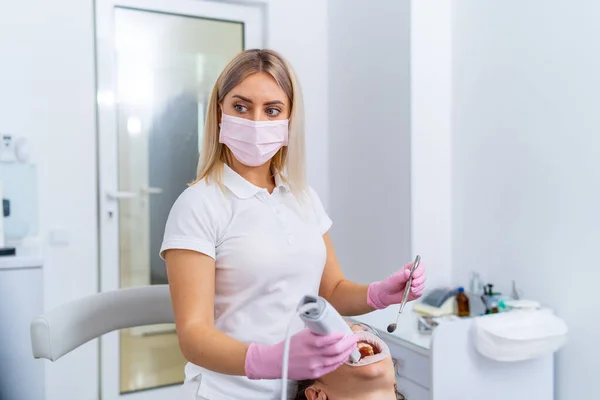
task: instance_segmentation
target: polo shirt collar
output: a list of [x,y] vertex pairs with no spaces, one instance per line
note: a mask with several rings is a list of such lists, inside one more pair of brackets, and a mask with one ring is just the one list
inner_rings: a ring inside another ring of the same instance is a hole
[[[260,192],[265,190],[254,185],[242,177],[226,164],[224,164],[223,177],[223,183],[237,198],[246,199],[254,196]],[[280,177],[278,173],[275,177],[275,183],[276,185],[275,190],[289,190],[288,186]]]

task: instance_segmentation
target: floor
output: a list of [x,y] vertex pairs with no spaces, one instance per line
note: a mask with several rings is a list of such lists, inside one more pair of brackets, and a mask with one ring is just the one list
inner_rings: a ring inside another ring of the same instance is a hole
[[184,378],[184,368],[186,361],[180,351],[176,333],[172,331],[159,330],[155,333],[150,328],[146,333],[141,330],[121,330],[121,369],[120,379],[121,393],[125,393],[140,390],[149,389],[155,387],[182,383]]

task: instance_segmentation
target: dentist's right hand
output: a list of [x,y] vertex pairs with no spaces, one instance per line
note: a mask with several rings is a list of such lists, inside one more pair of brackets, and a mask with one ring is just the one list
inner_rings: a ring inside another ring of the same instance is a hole
[[[357,345],[357,336],[338,333],[327,335],[316,335],[308,329],[304,329],[291,337],[289,350],[288,371],[289,379],[295,380],[316,379],[333,371],[346,362]],[[284,341],[274,345],[250,344],[245,361],[245,369],[248,379],[280,379],[282,375],[282,368],[284,345]]]

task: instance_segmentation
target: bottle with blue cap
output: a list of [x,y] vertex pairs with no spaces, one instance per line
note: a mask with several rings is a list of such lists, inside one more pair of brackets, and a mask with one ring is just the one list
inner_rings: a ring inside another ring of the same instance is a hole
[[459,287],[457,292],[458,292],[456,296],[457,314],[460,317],[469,317],[470,315],[469,299],[465,292],[463,287]]

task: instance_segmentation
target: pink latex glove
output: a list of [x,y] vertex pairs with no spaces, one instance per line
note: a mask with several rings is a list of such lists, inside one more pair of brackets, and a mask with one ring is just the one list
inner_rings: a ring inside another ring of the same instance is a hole
[[[339,333],[328,335],[316,335],[308,329],[304,329],[291,337],[290,341],[288,365],[288,378],[294,380],[316,379],[334,370],[347,361],[350,355],[357,345],[357,335],[351,335],[347,336]],[[245,364],[246,376],[250,379],[280,379],[282,375],[282,369],[284,345],[283,341],[274,345],[251,344],[246,355]]]
[[[367,302],[369,306],[375,309],[383,309],[393,304],[397,304],[401,303],[413,263],[409,263],[392,275],[382,281],[371,283],[368,288],[367,297]],[[414,272],[408,299],[408,301],[412,301],[422,296],[426,279],[425,267],[421,262]]]

